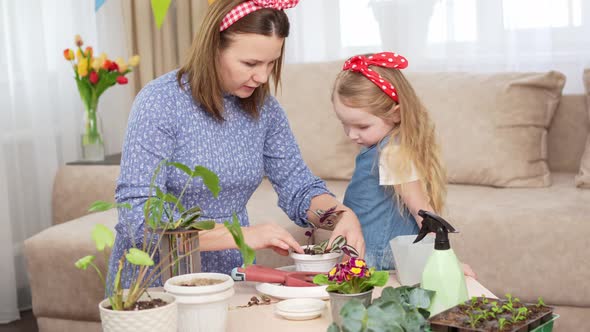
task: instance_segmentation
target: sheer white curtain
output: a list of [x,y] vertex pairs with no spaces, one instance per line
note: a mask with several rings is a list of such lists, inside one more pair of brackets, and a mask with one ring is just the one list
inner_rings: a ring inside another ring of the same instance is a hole
[[308,62],[340,59],[360,53],[390,50],[405,55],[410,61],[411,70],[467,71],[535,71],[558,70],[567,75],[566,93],[583,93],[582,69],[590,66],[590,14],[590,1],[584,0],[401,0],[305,0],[289,12],[292,24],[292,32],[287,45],[287,62]]
[[[35,0],[0,0],[0,228],[0,324],[19,319],[19,310],[32,306],[23,254],[23,243],[25,239],[37,233],[51,224],[50,202],[53,177],[58,167],[66,162],[80,159],[79,141],[83,112],[71,69],[62,54],[63,49],[73,46],[73,36],[78,33],[97,50],[113,48],[122,56],[127,57],[127,50],[123,47],[125,40],[120,16],[108,14],[120,12],[118,8],[111,9],[110,13],[108,7],[118,6],[119,1],[107,1],[103,13],[94,14],[94,0],[63,0],[57,1]],[[131,97],[125,94],[125,88],[115,93],[107,92],[99,107],[112,108],[116,105],[120,109],[113,115],[106,109],[103,115],[115,125],[103,126],[107,143],[107,152],[120,151],[121,140]],[[107,23],[100,15],[110,15]],[[120,33],[111,31],[120,28]]]

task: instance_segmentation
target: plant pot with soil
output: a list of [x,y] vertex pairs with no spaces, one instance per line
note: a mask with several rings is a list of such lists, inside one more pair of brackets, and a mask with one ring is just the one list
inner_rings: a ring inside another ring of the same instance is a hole
[[430,318],[429,320],[432,331],[491,331],[514,332],[538,331],[549,332],[552,328],[553,320],[557,318],[553,313],[553,308],[544,304],[540,297],[536,304],[528,303],[522,303],[519,299],[506,293],[506,299],[489,299],[485,297],[474,297],[464,303],[448,309]]
[[178,304],[178,331],[183,332],[222,332],[226,330],[228,312],[229,300],[234,294],[234,282],[230,276],[218,273],[195,273],[172,277],[165,282],[164,289],[175,297]]
[[338,236],[329,244],[327,240],[315,245],[309,245],[302,246],[304,254],[290,253],[290,257],[294,259],[295,263],[296,271],[317,272],[328,272],[340,261],[343,254],[345,254],[351,257],[357,257],[358,253],[354,248],[346,243],[346,239],[342,236]]
[[148,331],[177,332],[177,303],[173,295],[162,292],[145,292],[138,300],[132,308],[125,310],[113,310],[108,298],[99,303],[99,308],[103,332],[126,332],[135,331],[139,332]]
[[[105,288],[107,298],[99,304],[103,331],[145,331],[149,330],[166,331],[177,331],[177,306],[173,295],[164,293],[160,295],[150,291],[149,287],[160,285],[161,274],[198,250],[198,244],[189,250],[183,250],[187,247],[186,238],[175,244],[183,249],[182,253],[176,250],[171,254],[158,255],[163,238],[162,233],[173,229],[200,230],[213,228],[216,224],[211,221],[197,221],[201,211],[197,206],[186,210],[181,203],[184,191],[177,197],[170,193],[165,193],[154,183],[161,169],[171,167],[181,170],[187,175],[186,183],[192,182],[197,177],[201,177],[208,190],[216,197],[220,190],[218,177],[211,171],[201,166],[196,166],[192,169],[185,165],[164,160],[157,167],[153,174],[148,198],[143,206],[145,229],[143,241],[138,239],[141,245],[130,248],[123,253],[116,264],[117,268],[112,280],[106,280],[103,273],[94,262],[95,255],[88,255],[79,259],[75,264],[77,268],[85,270],[89,267],[95,269]],[[91,233],[98,252],[102,252],[108,267],[110,258],[106,248],[112,248],[115,238],[112,230],[101,224],[97,224]],[[92,204],[90,211],[105,211],[112,208],[131,209],[130,203],[112,203],[99,201]],[[121,275],[132,275],[126,282],[129,288],[123,289]],[[153,321],[165,322],[163,327],[154,328],[161,325]],[[145,315],[137,312],[147,311]]]

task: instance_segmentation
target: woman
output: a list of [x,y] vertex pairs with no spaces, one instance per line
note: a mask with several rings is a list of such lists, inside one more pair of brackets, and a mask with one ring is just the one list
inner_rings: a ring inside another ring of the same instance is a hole
[[[190,166],[203,165],[219,175],[221,190],[217,199],[213,198],[201,182],[195,181],[185,194],[184,206],[201,206],[204,219],[212,219],[219,223],[229,219],[235,211],[242,226],[249,226],[246,204],[264,176],[268,177],[279,197],[279,205],[299,226],[308,226],[308,220],[319,225],[313,211],[337,206],[345,210],[332,233],[332,238],[342,235],[363,254],[364,242],[358,219],[351,210],[339,204],[327,189],[324,182],[311,174],[301,157],[284,112],[274,97],[270,96],[269,77],[278,86],[284,50],[284,41],[289,32],[289,21],[283,9],[295,6],[298,0],[251,0],[216,1],[210,8],[193,43],[188,60],[180,69],[161,76],[145,86],[136,98],[129,120],[116,193],[116,202],[132,204],[133,210],[121,210],[117,227],[117,237],[110,262],[109,273],[112,279],[118,259],[125,250],[141,242],[144,227],[142,207],[147,198],[152,171],[161,160],[177,161]],[[232,268],[242,264],[240,255],[229,232],[220,224],[216,228],[202,233],[200,239],[203,271],[229,273]],[[246,241],[253,249],[270,248],[285,256],[290,249],[302,253],[301,247],[288,232],[276,224],[268,223],[243,228]],[[158,186],[178,195],[182,189],[182,173],[170,168],[157,179]],[[124,288],[131,275],[121,276]]]

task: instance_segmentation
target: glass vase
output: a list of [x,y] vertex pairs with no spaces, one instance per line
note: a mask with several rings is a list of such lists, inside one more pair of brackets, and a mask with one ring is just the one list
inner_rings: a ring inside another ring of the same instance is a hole
[[97,107],[86,108],[84,120],[84,129],[81,137],[82,155],[82,159],[86,161],[101,161],[105,159],[104,145],[100,129],[100,119],[97,114]]

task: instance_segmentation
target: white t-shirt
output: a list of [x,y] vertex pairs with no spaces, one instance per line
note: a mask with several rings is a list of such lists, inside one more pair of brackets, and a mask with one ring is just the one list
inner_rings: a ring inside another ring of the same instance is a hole
[[[414,163],[410,160],[399,158],[398,156],[400,149],[399,145],[388,145],[380,152],[379,163],[379,185],[395,185],[412,182],[420,179]],[[404,176],[395,171],[395,167],[387,167],[388,163],[392,162],[399,163],[410,163],[410,170],[406,176]]]

